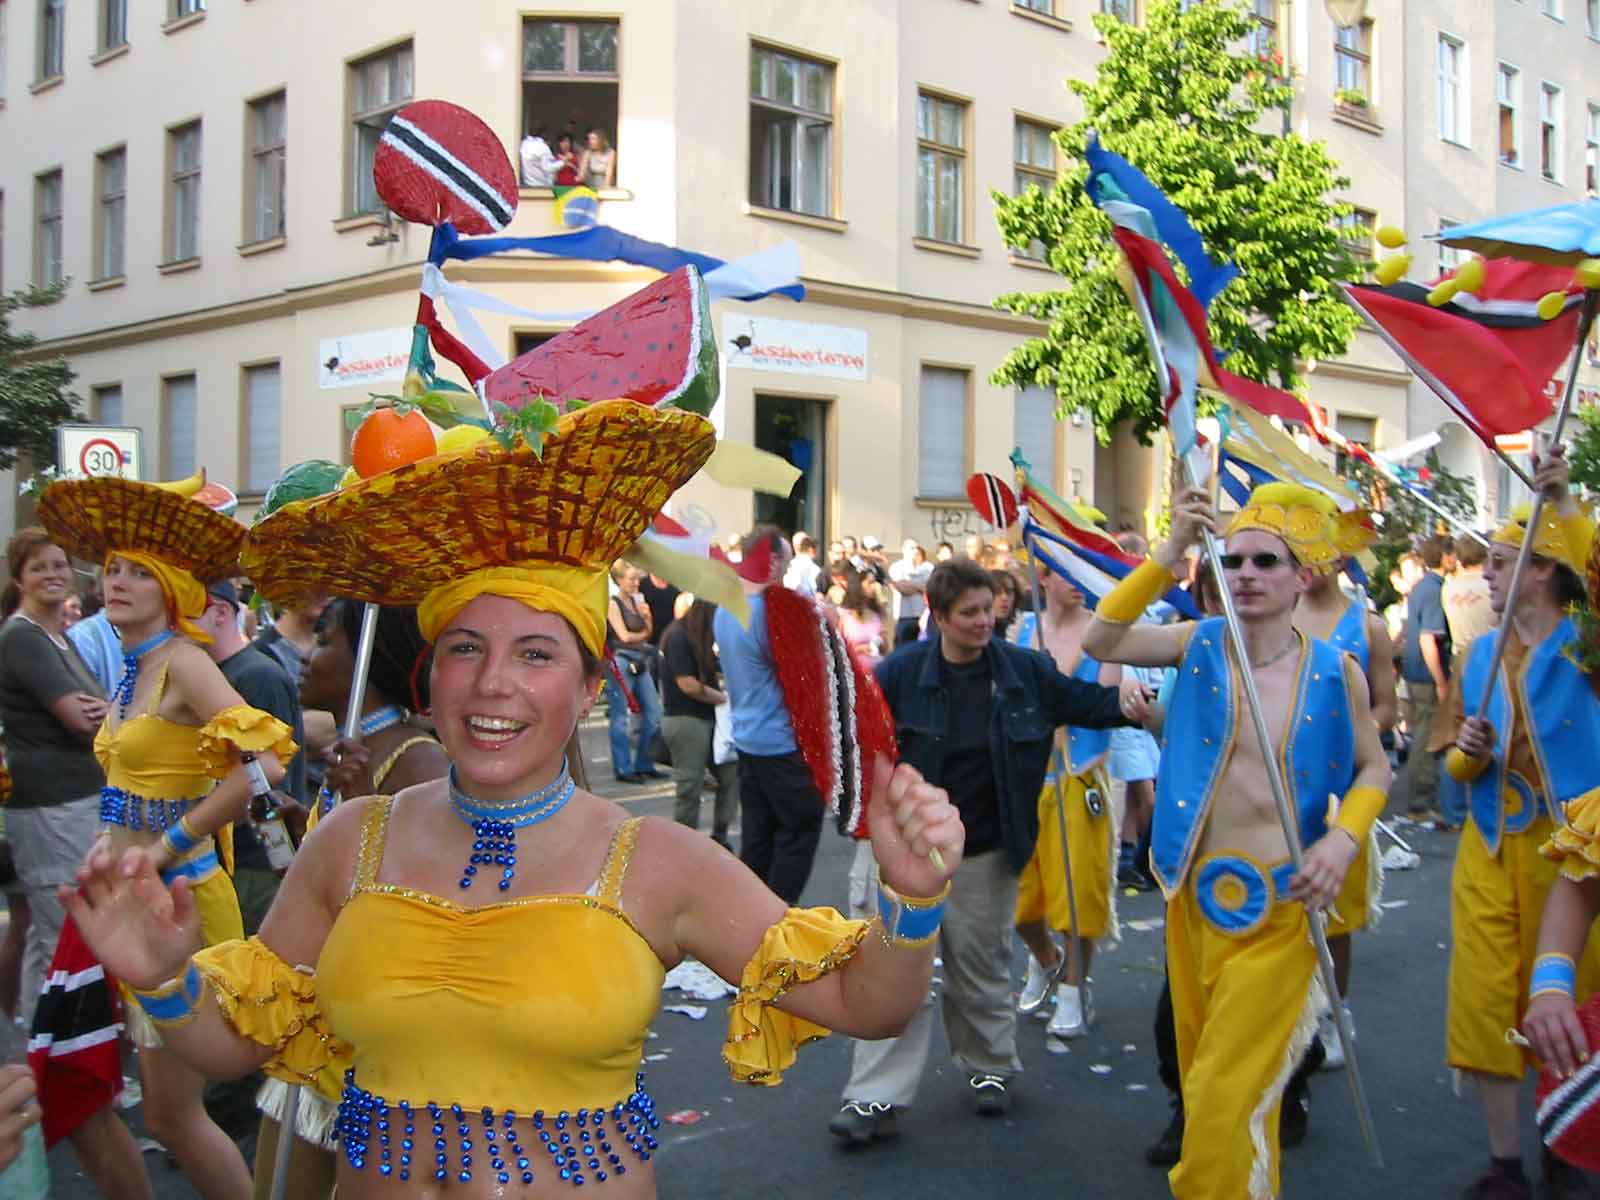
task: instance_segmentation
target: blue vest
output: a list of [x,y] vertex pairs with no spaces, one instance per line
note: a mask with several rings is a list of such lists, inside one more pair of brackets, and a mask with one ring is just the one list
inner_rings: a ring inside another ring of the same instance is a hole
[[1370,679],[1371,649],[1368,628],[1367,612],[1363,603],[1359,601],[1352,601],[1326,639],[1327,643],[1353,656],[1361,668],[1363,675]]
[[[1220,616],[1199,622],[1190,637],[1173,689],[1157,776],[1151,852],[1153,870],[1168,898],[1181,888],[1195,854],[1235,740],[1250,717],[1237,706],[1226,651],[1226,624]],[[1329,796],[1343,797],[1355,778],[1355,733],[1344,672],[1343,653],[1325,642],[1305,638],[1288,726],[1290,743],[1280,763],[1304,845],[1309,846],[1326,833]]]
[[[1503,835],[1523,832],[1533,823],[1542,805],[1568,802],[1600,782],[1595,753],[1600,745],[1600,708],[1587,679],[1565,653],[1578,637],[1573,621],[1564,617],[1542,643],[1528,651],[1517,679],[1508,681],[1503,664],[1484,715],[1496,731],[1495,756],[1490,766],[1470,784],[1460,784],[1441,769],[1440,786],[1447,798],[1468,809],[1491,854],[1497,854]],[[1461,677],[1462,695],[1470,706],[1482,695],[1496,634],[1479,636],[1471,645]],[[1506,768],[1513,720],[1529,718],[1527,733],[1541,779],[1527,780]],[[1508,788],[1517,793],[1519,802],[1509,810],[1504,797]],[[1511,690],[1514,686],[1516,703],[1513,710]]]
[[[1067,726],[1067,739],[1069,758],[1069,773],[1074,776],[1083,774],[1104,758],[1109,751],[1112,730],[1106,729],[1085,729],[1073,726]],[[1081,653],[1079,662],[1072,674],[1075,679],[1092,684],[1097,684],[1101,664],[1086,653]]]

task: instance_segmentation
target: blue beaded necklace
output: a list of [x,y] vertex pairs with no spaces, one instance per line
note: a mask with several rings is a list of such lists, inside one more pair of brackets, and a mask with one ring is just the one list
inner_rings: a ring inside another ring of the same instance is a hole
[[112,695],[119,705],[119,719],[125,719],[134,694],[141,660],[143,656],[162,645],[174,636],[172,630],[167,629],[123,652],[124,673]]
[[[390,704],[377,709],[363,717],[360,722],[360,733],[363,739],[403,722],[406,718],[406,711],[400,705]],[[334,805],[334,793],[324,784],[319,788],[318,801],[322,816],[330,815]]]
[[474,829],[473,849],[459,885],[464,891],[472,886],[480,866],[499,866],[503,869],[498,885],[500,891],[510,890],[516,867],[516,833],[518,829],[538,824],[556,815],[576,791],[576,783],[571,779],[568,762],[564,758],[561,772],[552,782],[535,791],[504,803],[486,805],[460,790],[455,766],[449,772],[449,791],[451,804],[456,814]]

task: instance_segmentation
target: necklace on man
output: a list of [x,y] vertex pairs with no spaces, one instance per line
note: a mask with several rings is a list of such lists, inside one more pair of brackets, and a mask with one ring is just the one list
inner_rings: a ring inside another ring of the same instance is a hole
[[568,761],[564,759],[561,771],[556,778],[542,788],[506,802],[485,802],[470,796],[460,788],[455,766],[449,771],[449,795],[455,814],[474,829],[473,849],[458,886],[464,890],[471,888],[481,866],[499,866],[503,870],[497,886],[502,893],[511,887],[516,865],[516,834],[519,829],[538,824],[556,815],[576,791],[576,784],[571,778]]
[[1298,644],[1298,636],[1292,632],[1284,647],[1267,660],[1259,662],[1251,661],[1249,665],[1254,670],[1262,670],[1272,666],[1289,654]]
[[123,655],[124,673],[113,693],[119,707],[119,719],[125,719],[134,694],[141,660],[146,654],[162,645],[174,636],[172,629],[166,629],[126,650]]

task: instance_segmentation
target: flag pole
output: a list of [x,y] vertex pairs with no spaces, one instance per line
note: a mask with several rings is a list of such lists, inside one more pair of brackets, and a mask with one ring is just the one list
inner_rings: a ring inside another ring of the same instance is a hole
[[[1545,502],[1542,490],[1534,488],[1533,501],[1507,592],[1483,689],[1473,715],[1481,717],[1487,710],[1498,677],[1527,565],[1532,556],[1535,535]],[[1551,444],[1559,444],[1572,408],[1582,356],[1600,304],[1600,290],[1591,288],[1586,291],[1574,351],[1571,359],[1562,402],[1550,438]],[[1558,820],[1565,825],[1565,815],[1561,804],[1552,806]]]
[[[1203,548],[1218,588],[1229,642],[1238,664],[1241,682],[1294,872],[1300,873],[1303,856],[1297,817],[1290,804],[1280,760],[1272,750],[1274,744],[1250,665],[1248,650],[1221,561],[1222,543],[1209,528],[1203,530]],[[1315,947],[1321,984],[1328,999],[1347,1066],[1346,1070],[1357,1118],[1374,1166],[1384,1167],[1384,1159],[1359,1068],[1351,1020],[1339,1000],[1335,969],[1326,937],[1324,912],[1307,909],[1308,927]],[[1171,377],[1159,337],[1141,289],[1135,286],[1131,297],[1144,329],[1163,398],[1167,394]],[[1178,453],[1183,477],[1190,488],[1200,486],[1189,453]]]
[[1469,527],[1438,504],[1410,485],[1387,464],[1379,465],[1380,461],[1373,455],[1367,461],[1381,477],[1399,486],[1412,498],[1432,512],[1457,532],[1474,540],[1487,547],[1488,539],[1478,531]]

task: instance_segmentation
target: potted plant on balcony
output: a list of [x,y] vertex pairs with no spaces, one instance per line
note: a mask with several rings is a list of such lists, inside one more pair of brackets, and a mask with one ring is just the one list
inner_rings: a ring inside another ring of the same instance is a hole
[[1364,115],[1369,105],[1369,100],[1366,94],[1361,90],[1352,88],[1337,88],[1334,94],[1335,101],[1342,108],[1356,110]]

